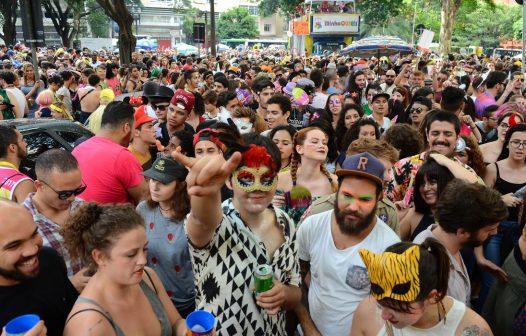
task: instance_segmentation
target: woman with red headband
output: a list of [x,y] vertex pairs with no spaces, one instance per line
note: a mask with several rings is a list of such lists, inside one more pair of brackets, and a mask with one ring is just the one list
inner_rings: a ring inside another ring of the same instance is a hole
[[[480,150],[487,165],[498,161],[504,159],[503,154],[503,146],[508,129],[516,124],[524,121],[524,117],[522,114],[515,112],[514,106],[517,104],[505,104],[495,113],[499,116],[497,124],[497,133],[498,137],[496,141],[490,142],[480,146]],[[507,107],[503,106],[507,105]]]

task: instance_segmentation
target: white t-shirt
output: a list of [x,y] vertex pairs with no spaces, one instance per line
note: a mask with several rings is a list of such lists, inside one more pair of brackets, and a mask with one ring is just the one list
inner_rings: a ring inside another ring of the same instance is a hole
[[349,335],[352,324],[353,315],[358,305],[370,292],[370,283],[366,268],[358,252],[361,249],[367,249],[375,253],[381,253],[389,246],[400,241],[396,233],[378,218],[374,228],[366,238],[358,244],[343,250],[338,250],[335,246],[331,231],[331,222],[334,209],[322,213],[307,217],[298,229],[297,236],[299,247],[299,259],[310,262],[311,281],[308,295],[310,314],[316,326],[322,335]]
[[6,92],[7,91],[13,94],[13,95],[17,101],[17,103],[23,115],[25,112],[25,108],[27,103],[25,97],[24,93],[19,89],[15,87],[13,87],[6,88]]
[[321,92],[316,92],[313,98],[311,105],[312,107],[321,109],[325,109],[326,103],[327,103],[328,95],[325,94]]

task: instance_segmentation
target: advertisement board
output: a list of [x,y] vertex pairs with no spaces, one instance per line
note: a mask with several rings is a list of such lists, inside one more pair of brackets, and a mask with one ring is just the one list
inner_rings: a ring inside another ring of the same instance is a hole
[[340,13],[336,14],[311,14],[311,34],[354,34],[359,33],[360,21],[360,14],[347,14]]

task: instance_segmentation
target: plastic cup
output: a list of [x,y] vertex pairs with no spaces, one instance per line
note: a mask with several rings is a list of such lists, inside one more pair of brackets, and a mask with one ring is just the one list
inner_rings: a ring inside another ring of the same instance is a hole
[[28,314],[26,315],[22,315],[15,318],[8,322],[5,328],[6,336],[22,336],[32,328],[40,321],[40,316],[33,314]]
[[215,318],[210,312],[202,310],[198,310],[189,314],[186,319],[187,330],[187,336],[211,336],[215,325]]

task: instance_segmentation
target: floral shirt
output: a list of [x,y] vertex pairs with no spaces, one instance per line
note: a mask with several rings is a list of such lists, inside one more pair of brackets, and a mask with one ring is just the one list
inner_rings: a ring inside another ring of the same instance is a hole
[[209,311],[217,318],[216,335],[249,335],[253,336],[266,335],[286,335],[285,326],[285,312],[281,311],[272,317],[256,304],[254,289],[253,273],[258,265],[267,264],[271,266],[275,278],[284,284],[296,286],[300,286],[299,262],[294,224],[284,212],[270,205],[283,232],[285,241],[274,253],[273,258],[269,258],[263,241],[246,226],[233,204],[230,198],[223,203],[223,218],[213,237],[206,247],[198,249],[189,244],[196,285],[196,309]]
[[[424,163],[427,152],[422,152],[422,153],[400,160],[394,164],[390,172],[390,177],[387,182],[387,186],[384,193],[387,198],[393,202],[403,201],[408,205],[412,207],[414,203],[413,192],[414,194],[414,184],[417,171]],[[472,173],[476,174],[472,168],[462,163],[455,158],[452,159],[457,162],[457,163]],[[483,181],[479,177],[479,182]]]

